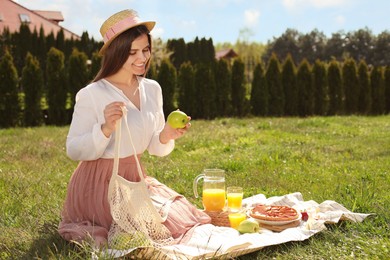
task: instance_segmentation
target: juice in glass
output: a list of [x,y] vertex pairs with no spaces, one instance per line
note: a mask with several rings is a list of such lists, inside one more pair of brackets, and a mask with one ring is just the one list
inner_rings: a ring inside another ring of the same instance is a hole
[[247,216],[245,215],[247,214],[240,212],[236,212],[238,213],[231,213],[228,215],[230,224],[231,227],[237,229],[237,228],[241,222],[245,220]]
[[223,189],[205,189],[203,190],[202,199],[203,205],[206,211],[222,211],[225,205],[225,190]]
[[227,190],[227,198],[229,211],[236,212],[240,210],[242,206],[243,193],[242,188],[243,187],[228,187]]

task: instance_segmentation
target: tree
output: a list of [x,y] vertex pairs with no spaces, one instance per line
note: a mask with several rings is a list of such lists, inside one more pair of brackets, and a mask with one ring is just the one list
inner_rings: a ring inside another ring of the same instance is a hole
[[298,66],[297,74],[298,96],[298,116],[308,116],[313,115],[314,111],[314,93],[312,79],[312,75],[310,65],[305,58]]
[[372,94],[372,114],[377,115],[383,114],[385,111],[385,90],[384,85],[383,68],[380,66],[374,66],[371,72],[370,78]]
[[232,76],[230,68],[228,61],[224,59],[220,59],[216,65],[215,79],[216,85],[216,101],[215,99],[217,115],[222,116],[229,116],[232,110],[231,103],[231,95],[232,87],[231,89],[232,80]]
[[344,61],[342,69],[342,77],[343,87],[345,95],[345,110],[347,114],[351,114],[356,113],[358,109],[359,85],[357,72],[355,60],[350,58]]
[[0,127],[4,127],[4,128],[17,126],[19,119],[20,106],[18,98],[18,75],[17,70],[13,62],[13,58],[7,49],[4,54],[0,60],[0,111]]
[[68,74],[69,90],[71,99],[71,107],[73,107],[75,103],[75,97],[78,91],[87,84],[88,80],[88,73],[87,62],[88,58],[84,52],[81,52],[74,48],[70,57],[69,56]]
[[46,58],[47,53],[46,49],[46,41],[43,25],[41,25],[39,32],[39,37],[38,35],[37,43],[38,47],[37,52],[35,55],[38,59],[40,66],[41,70],[43,71],[45,70]]
[[47,82],[47,94],[48,110],[48,123],[56,125],[64,125],[68,122],[66,110],[67,93],[66,84],[66,80],[64,62],[64,54],[56,48],[52,47],[48,53],[47,58],[46,66]]
[[345,47],[346,43],[345,34],[342,30],[338,32],[332,34],[330,39],[327,40],[324,51],[324,61],[331,62],[332,60],[341,61],[345,52]]
[[202,38],[199,45],[200,47],[200,54],[199,59],[200,57],[200,62],[211,64],[214,62],[215,58],[215,51],[212,39],[210,38],[208,41],[206,38]]
[[390,65],[387,65],[385,69],[384,79],[385,101],[385,111],[386,113],[390,113]]
[[360,29],[354,32],[347,33],[346,38],[347,40],[345,46],[345,51],[348,53],[349,57],[355,60],[365,60],[368,64],[372,64],[372,58],[373,54],[372,50],[374,49],[374,37],[371,31],[367,28],[363,29]]
[[200,42],[198,37],[196,37],[194,41],[187,44],[187,57],[189,61],[193,64],[195,64],[199,62],[200,60],[200,51],[201,53],[200,46]]
[[197,90],[195,87],[195,74],[194,69],[190,62],[186,62],[181,64],[178,75],[178,89],[179,95],[178,99],[179,109],[186,112],[187,114],[192,115],[196,110],[197,104],[197,100],[195,99]]
[[299,51],[298,40],[301,34],[300,34],[297,30],[288,28],[280,37],[274,39],[273,41],[268,44],[268,47],[266,52],[262,57],[264,61],[269,61],[272,57],[273,55],[277,55],[278,60],[284,60],[287,56],[290,53],[295,63],[297,62],[297,59]]
[[327,89],[327,72],[326,67],[324,63],[317,59],[314,64],[312,70],[313,79],[314,101],[314,113],[317,115],[322,115],[322,116],[326,115],[327,111],[327,98],[328,94]]
[[24,120],[24,126],[38,126],[42,124],[42,116],[41,101],[44,81],[43,76],[43,72],[40,67],[39,61],[36,57],[29,53],[27,53],[25,65],[22,72],[21,86],[24,91],[25,95]]
[[361,60],[359,63],[358,70],[359,93],[358,104],[358,110],[360,114],[369,114],[370,112],[372,101],[372,97],[370,81],[369,76],[368,67],[365,61]]
[[337,61],[333,59],[330,63],[328,69],[328,76],[329,98],[329,114],[332,115],[340,114],[343,110],[343,105],[342,101],[343,99],[342,80],[341,71],[339,65]]
[[380,34],[377,37],[373,51],[373,64],[377,65],[378,66],[390,66],[390,31],[385,31]]
[[197,63],[195,66],[195,79],[196,93],[197,107],[195,112],[194,117],[198,118],[211,119],[215,118],[216,114],[215,100],[216,86],[214,75],[211,68],[208,64],[202,63]]
[[318,59],[322,59],[323,57],[325,47],[326,37],[324,33],[320,32],[316,29],[315,29],[309,33],[300,36],[298,40],[299,52],[297,53],[296,62],[299,63],[305,58],[307,59],[309,63],[313,63]]
[[64,52],[65,46],[65,37],[63,29],[59,30],[56,36],[56,40],[54,41],[56,41],[55,48],[62,51],[63,52]]
[[253,115],[258,116],[266,116],[268,113],[268,91],[265,78],[265,74],[264,69],[262,63],[258,63],[254,68],[252,85],[251,92],[250,102],[251,104],[251,111]]
[[14,61],[14,63],[17,69],[19,75],[24,65],[24,59],[32,46],[32,34],[27,23],[21,23],[19,30],[19,32],[15,33],[15,49],[13,53]]
[[268,89],[269,97],[269,115],[274,116],[279,116],[284,115],[285,97],[282,84],[281,77],[280,66],[279,61],[276,55],[274,53],[269,61],[265,76]]
[[164,114],[167,115],[171,112],[176,109],[176,107],[175,102],[174,102],[177,77],[175,68],[169,60],[166,59],[162,61],[160,69],[158,73],[158,78],[157,80],[161,86],[162,90],[163,98],[163,106]]
[[91,66],[89,72],[89,79],[92,80],[97,74],[101,67],[101,63],[102,57],[103,56],[99,55],[98,51],[96,51],[92,53],[91,64]]
[[232,99],[233,115],[236,116],[243,116],[246,112],[246,94],[245,81],[245,77],[244,73],[245,73],[244,63],[239,59],[235,59],[233,63],[232,72],[232,81],[231,85],[232,91]]
[[292,116],[297,115],[298,97],[297,85],[296,78],[296,68],[291,55],[289,53],[282,66],[282,71],[281,78],[283,89],[283,90],[285,97],[285,104],[284,109],[285,115],[287,115]]
[[183,38],[179,39],[168,40],[167,43],[167,50],[173,53],[170,56],[170,60],[177,70],[179,70],[180,66],[186,61],[187,61],[187,47],[185,42]]

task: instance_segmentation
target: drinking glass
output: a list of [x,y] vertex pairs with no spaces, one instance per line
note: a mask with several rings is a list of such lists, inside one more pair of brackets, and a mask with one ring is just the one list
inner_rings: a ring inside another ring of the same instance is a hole
[[241,210],[242,206],[243,193],[243,189],[242,187],[234,186],[231,186],[227,187],[227,194],[228,208],[230,212],[237,212]]

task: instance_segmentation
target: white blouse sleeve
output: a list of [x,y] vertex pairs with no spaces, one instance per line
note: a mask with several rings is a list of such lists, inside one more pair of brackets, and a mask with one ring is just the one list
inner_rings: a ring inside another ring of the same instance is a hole
[[109,143],[110,139],[105,136],[101,130],[101,126],[102,122],[100,122],[98,113],[103,114],[103,111],[97,111],[96,106],[87,88],[83,88],[76,96],[76,104],[75,104],[73,116],[66,142],[67,150],[67,155],[74,160],[94,160],[101,157]]
[[165,156],[171,153],[173,150],[175,146],[175,141],[171,139],[168,143],[164,144],[161,143],[159,138],[160,134],[164,127],[165,123],[165,119],[163,110],[163,106],[162,91],[160,86],[158,84],[158,87],[156,93],[156,97],[155,97],[157,101],[158,111],[156,114],[155,130],[154,132],[151,140],[148,147],[148,152],[152,155],[161,156]]

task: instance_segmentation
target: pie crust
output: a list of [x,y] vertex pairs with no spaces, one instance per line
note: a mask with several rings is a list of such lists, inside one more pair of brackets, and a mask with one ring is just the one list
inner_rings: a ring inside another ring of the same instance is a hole
[[288,206],[266,205],[258,205],[251,209],[250,214],[251,217],[256,219],[270,221],[291,221],[295,220],[299,218],[299,214],[295,209]]

